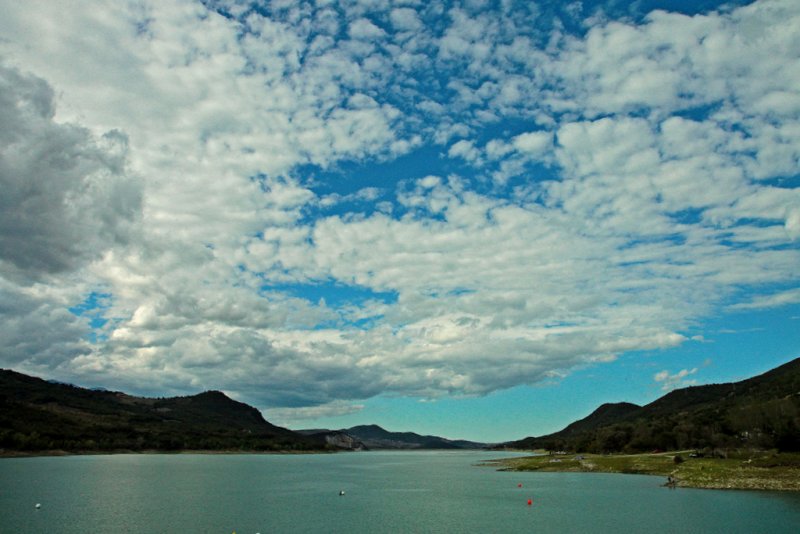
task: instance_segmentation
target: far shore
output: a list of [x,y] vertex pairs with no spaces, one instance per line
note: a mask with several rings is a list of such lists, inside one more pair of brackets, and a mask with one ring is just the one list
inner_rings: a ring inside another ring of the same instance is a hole
[[779,453],[772,451],[752,451],[734,454],[724,458],[693,457],[693,451],[674,451],[665,453],[600,455],[596,454],[551,454],[543,453],[531,456],[494,460],[489,463],[509,471],[572,472],[639,474],[664,477],[663,486],[679,488],[728,489],[786,491],[800,491],[800,453]]
[[165,450],[151,449],[145,450],[83,450],[77,451],[55,450],[31,451],[5,450],[0,449],[0,459],[7,458],[59,457],[66,456],[88,456],[129,454],[146,455],[160,454],[167,455],[193,454],[198,455],[293,455],[316,454],[328,454],[338,452],[349,452],[334,450],[261,450],[242,450],[238,449],[224,450]]

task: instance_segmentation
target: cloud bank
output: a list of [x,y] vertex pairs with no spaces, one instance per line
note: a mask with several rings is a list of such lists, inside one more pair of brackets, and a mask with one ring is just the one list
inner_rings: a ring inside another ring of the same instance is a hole
[[128,148],[126,136],[117,131],[109,131],[97,139],[85,128],[76,125],[54,123],[54,97],[52,88],[42,79],[22,74],[18,70],[0,66],[0,117],[3,127],[0,137],[0,187],[4,191],[0,203],[0,260],[3,272],[15,278],[35,280],[44,275],[70,271],[98,258],[112,245],[126,241],[141,211],[141,183],[126,174],[125,161]]
[[[157,394],[184,393],[211,387],[223,389],[286,417],[353,412],[356,402],[378,395],[424,397],[478,395],[563,375],[581,366],[612,361],[623,353],[680,346],[703,320],[727,309],[765,309],[797,301],[800,128],[800,53],[796,37],[800,11],[794,1],[770,0],[695,15],[655,11],[637,19],[616,16],[603,6],[554,14],[527,3],[475,10],[470,4],[358,2],[252,5],[246,2],[143,1],[3,5],[0,131],[0,265],[3,366]],[[665,387],[686,376],[663,375]]]

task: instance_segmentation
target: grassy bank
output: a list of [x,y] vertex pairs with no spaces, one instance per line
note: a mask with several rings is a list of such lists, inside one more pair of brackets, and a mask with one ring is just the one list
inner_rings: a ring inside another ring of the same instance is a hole
[[723,489],[777,490],[800,491],[800,453],[751,452],[734,455],[724,458],[692,458],[689,451],[678,452],[625,455],[597,455],[591,454],[550,456],[546,455],[497,460],[496,464],[505,470],[555,472],[589,472],[639,474],[663,476],[665,484],[671,476],[676,487]]

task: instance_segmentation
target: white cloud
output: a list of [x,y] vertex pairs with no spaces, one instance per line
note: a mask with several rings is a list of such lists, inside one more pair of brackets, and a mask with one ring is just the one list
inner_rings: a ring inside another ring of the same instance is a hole
[[52,369],[62,365],[66,370],[74,359],[90,352],[92,348],[85,338],[90,331],[86,321],[70,313],[67,309],[75,295],[70,291],[55,287],[37,284],[20,287],[0,277],[0,335],[3,366],[33,373],[48,372]]
[[334,401],[322,405],[293,408],[282,408],[270,409],[266,411],[267,418],[276,424],[294,427],[302,425],[304,421],[314,419],[336,417],[360,412],[364,408],[364,404],[355,404],[345,401]]
[[458,157],[474,164],[479,164],[481,160],[480,153],[471,141],[465,140],[460,140],[452,145],[448,151],[448,156],[452,158]]
[[551,134],[547,132],[528,132],[512,138],[512,143],[515,149],[520,152],[534,158],[540,158],[552,149],[553,139]]
[[697,384],[697,381],[693,379],[686,379],[686,377],[696,374],[699,368],[693,368],[690,370],[684,369],[674,374],[670,374],[667,370],[660,371],[653,376],[653,379],[657,382],[662,383],[661,387],[662,391],[670,391],[674,389],[682,388],[692,386]]
[[741,302],[730,306],[731,309],[740,310],[763,309],[773,308],[793,304],[800,303],[800,289],[792,289],[768,295],[760,295],[753,298],[748,302]]
[[596,174],[614,175],[625,174],[641,174],[656,166],[658,162],[658,154],[654,147],[655,139],[650,126],[647,121],[639,119],[613,119],[606,118],[590,122],[569,123],[562,126],[557,133],[558,144],[563,148],[560,152],[559,162],[570,173],[580,177]]
[[[27,369],[46,369],[161,393],[223,387],[260,406],[286,408],[285,420],[352,409],[352,401],[376,395],[476,395],[537,381],[588,363],[606,362],[627,351],[674,347],[686,341],[683,331],[727,303],[750,310],[796,302],[799,191],[792,181],[800,154],[798,54],[793,36],[800,14],[794,2],[774,0],[692,17],[657,11],[638,24],[594,18],[585,36],[542,27],[532,11],[451,9],[435,2],[398,9],[387,2],[276,6],[272,17],[231,4],[228,18],[197,2],[162,1],[120,5],[99,0],[86,7],[67,2],[5,3],[0,48],[7,61],[0,98],[3,187],[17,196],[36,186],[30,211],[10,202],[0,217],[4,294],[4,359]],[[111,294],[99,342],[89,344],[87,321],[68,312],[94,289]],[[418,168],[397,157],[419,147],[462,160],[456,177],[447,158],[424,160]],[[663,385],[684,384],[697,370],[658,373]],[[329,286],[358,297],[319,299]],[[316,178],[336,174],[353,163],[358,176]],[[26,339],[48,324],[47,336]],[[754,286],[761,296],[745,301]]]
[[118,131],[109,131],[97,140],[87,129],[77,125],[56,123],[53,119],[55,113],[53,91],[43,80],[0,65],[0,120],[4,126],[0,138],[0,188],[4,191],[0,201],[0,273],[16,278],[35,280],[44,275],[72,271],[99,257],[108,249],[129,239],[131,228],[141,214],[141,183],[126,171],[128,145],[126,136]]
[[385,32],[366,18],[361,18],[351,23],[351,24],[348,30],[350,36],[355,39],[361,39],[366,40],[384,37]]
[[786,218],[785,224],[785,228],[792,240],[797,240],[800,235],[800,209],[792,209]]
[[421,30],[422,28],[422,24],[415,10],[408,8],[399,8],[391,10],[390,19],[394,28],[401,31],[407,31],[411,32]]

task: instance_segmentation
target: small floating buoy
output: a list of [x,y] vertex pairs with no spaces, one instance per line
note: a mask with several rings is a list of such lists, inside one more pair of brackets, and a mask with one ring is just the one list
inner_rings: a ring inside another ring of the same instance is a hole
[[35,507],[36,509],[40,509],[41,508],[41,504],[40,503],[36,503]]
[[527,504],[529,506],[531,506],[533,502],[533,500],[532,499],[528,499]]
[[522,488],[523,484],[522,486],[522,483],[519,483],[518,486],[518,488]]
[[339,494],[340,496],[344,496],[345,495],[345,491],[344,490],[340,490]]

